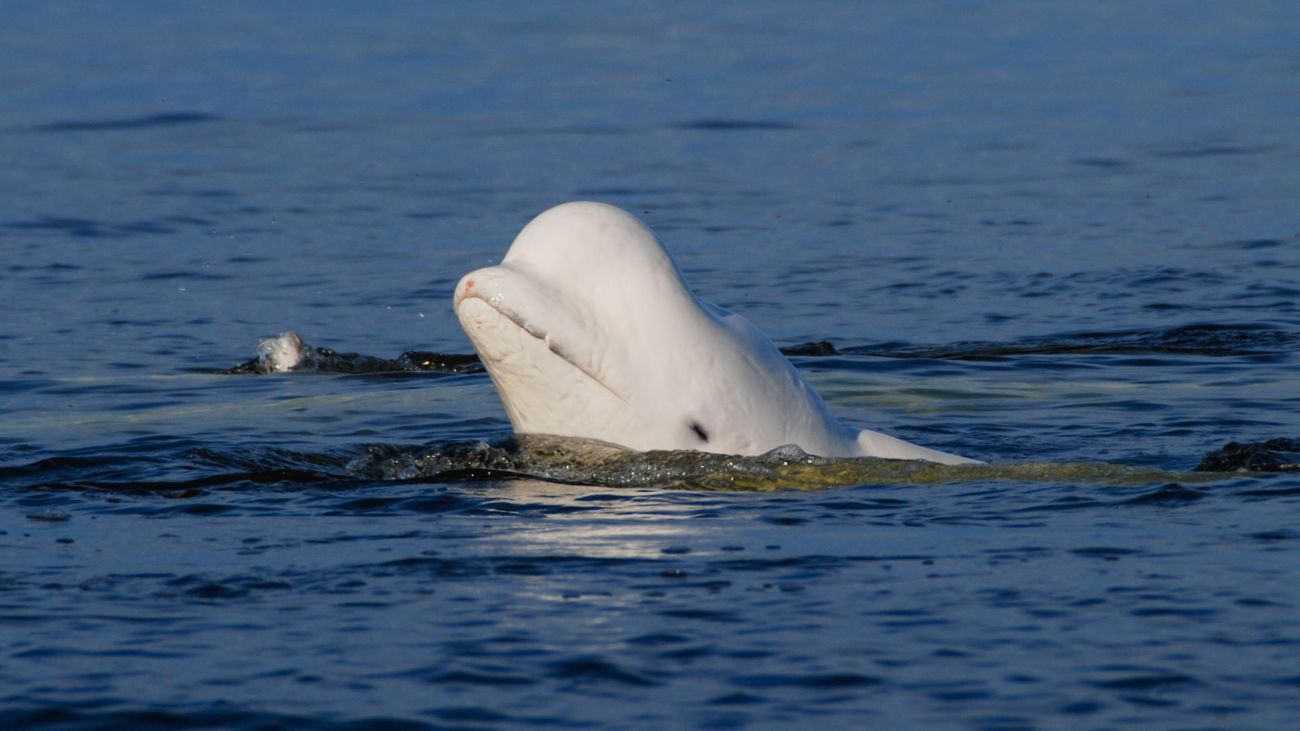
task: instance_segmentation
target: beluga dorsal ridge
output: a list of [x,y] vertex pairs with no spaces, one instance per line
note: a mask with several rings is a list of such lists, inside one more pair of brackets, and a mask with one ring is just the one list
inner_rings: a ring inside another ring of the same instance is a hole
[[976,462],[967,458],[923,447],[878,432],[847,429],[832,415],[823,400],[770,341],[746,319],[699,299],[691,292],[670,255],[643,222],[619,208],[596,202],[571,202],[549,209],[532,220],[518,235],[500,264],[465,274],[454,291],[454,309],[461,324],[483,361],[517,433],[592,438],[638,450],[692,450],[754,456],[791,443],[812,454],[828,457],[875,457],[923,460],[947,464]]

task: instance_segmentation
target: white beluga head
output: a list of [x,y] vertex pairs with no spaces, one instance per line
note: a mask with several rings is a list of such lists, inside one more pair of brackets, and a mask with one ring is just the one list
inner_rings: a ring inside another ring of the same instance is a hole
[[517,433],[592,438],[637,450],[684,449],[743,455],[761,454],[788,443],[825,457],[873,456],[954,464],[974,461],[916,445],[879,433],[846,429],[834,417],[820,397],[770,341],[747,320],[699,299],[690,291],[670,256],[644,223],[619,208],[599,203],[574,201],[537,215],[518,235],[500,265],[465,274],[455,289],[454,306],[458,319],[482,359]]

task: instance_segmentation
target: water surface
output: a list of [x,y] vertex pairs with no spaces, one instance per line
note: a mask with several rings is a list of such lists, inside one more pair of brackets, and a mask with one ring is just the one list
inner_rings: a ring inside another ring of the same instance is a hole
[[[1186,476],[1205,453],[1227,442],[1299,437],[1300,153],[1294,126],[1300,115],[1300,17],[1290,3],[1010,3],[628,4],[354,5],[80,6],[9,2],[0,37],[0,471],[0,713],[4,727],[497,727],[1286,728],[1300,712],[1299,478],[1294,474]],[[390,358],[409,350],[470,353],[449,308],[451,288],[464,271],[498,261],[518,229],[541,209],[575,198],[626,206],[657,230],[700,295],[750,318],[783,347],[827,339],[839,354],[793,358],[845,421],[999,464],[1101,463],[1097,470],[1151,470],[1147,481],[1021,473],[790,484],[755,491],[492,472],[465,455],[499,449],[510,428],[483,373],[222,375],[266,337],[294,328],[314,344]],[[462,455],[461,473],[402,471],[430,449]],[[364,459],[396,454],[407,460],[386,473]]]

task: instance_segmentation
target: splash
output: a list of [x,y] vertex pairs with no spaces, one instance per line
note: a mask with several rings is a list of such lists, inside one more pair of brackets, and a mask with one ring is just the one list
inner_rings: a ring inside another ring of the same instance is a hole
[[295,371],[315,371],[354,374],[408,372],[475,373],[484,371],[476,355],[447,354],[424,351],[408,351],[393,359],[348,352],[339,352],[329,348],[312,346],[306,343],[298,333],[291,331],[259,342],[255,358],[220,372],[226,374],[274,374]]

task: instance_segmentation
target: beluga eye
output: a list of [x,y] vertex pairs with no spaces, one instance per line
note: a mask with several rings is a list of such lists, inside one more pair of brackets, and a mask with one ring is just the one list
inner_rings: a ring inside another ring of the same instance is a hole
[[698,422],[692,421],[689,426],[691,430],[695,433],[702,442],[708,443],[709,439],[708,433]]

